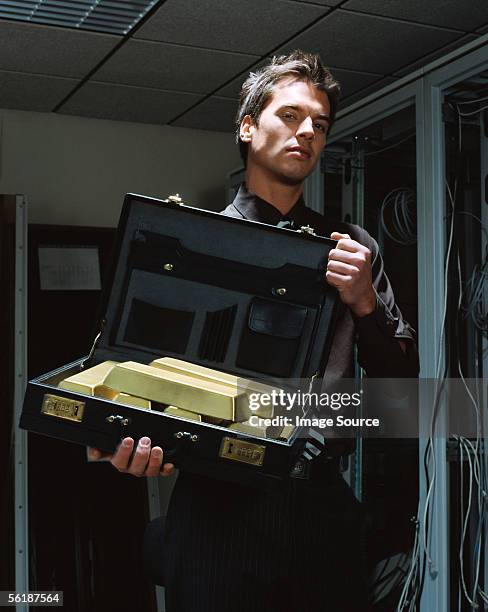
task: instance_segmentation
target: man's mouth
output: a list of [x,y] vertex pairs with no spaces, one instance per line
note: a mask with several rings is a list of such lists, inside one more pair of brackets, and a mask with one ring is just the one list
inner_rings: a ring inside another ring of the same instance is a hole
[[287,152],[300,159],[310,159],[311,155],[311,153],[306,149],[302,147],[298,146],[294,146],[286,149]]

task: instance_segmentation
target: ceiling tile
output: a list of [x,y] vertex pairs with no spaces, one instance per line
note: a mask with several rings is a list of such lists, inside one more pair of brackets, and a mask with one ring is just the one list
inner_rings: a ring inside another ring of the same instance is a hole
[[263,66],[271,61],[271,58],[267,58],[254,64],[253,66],[248,68],[243,74],[241,74],[216,92],[216,95],[235,99],[239,99],[240,92],[242,85],[251,71],[256,71]]
[[469,34],[463,36],[451,43],[435,50],[435,51],[423,57],[422,59],[403,67],[394,74],[397,76],[404,76],[420,68],[437,59],[446,55],[450,52],[478,38],[476,35]]
[[20,21],[25,23],[47,25],[58,27],[113,34],[123,36],[132,29],[148,12],[157,0],[138,0],[130,2],[126,0],[23,0],[19,1],[5,0],[0,2],[0,18],[10,20]]
[[[349,95],[371,83],[379,79],[383,75],[358,72],[349,70],[330,68],[333,75],[341,84],[342,97]],[[216,92],[216,95],[238,100],[243,81],[247,78],[248,71],[235,79],[227,85]],[[270,62],[271,57],[259,62],[251,68],[252,71],[256,70]]]
[[340,9],[327,16],[317,24],[285,45],[280,51],[287,51],[297,47],[320,53],[324,63],[358,71],[385,74],[393,72],[459,37],[459,33],[422,25],[404,23],[385,18],[347,12]]
[[[173,125],[192,128],[231,132],[234,131],[234,123],[238,104],[237,100],[225,98],[218,96],[212,96],[204,101],[177,120]],[[335,69],[330,69],[335,77],[340,81],[343,88],[344,96],[349,96],[356,92],[365,88],[372,83],[379,82],[378,88],[383,86],[396,79],[384,79],[379,75],[364,74],[355,72]]]
[[204,101],[184,115],[172,124],[179,127],[183,127],[228,132],[234,132],[234,123],[237,110],[237,105],[236,101],[213,96]]
[[342,110],[346,108],[352,104],[378,91],[384,87],[393,83],[399,79],[392,77],[384,77],[379,79],[370,85],[360,89],[352,93],[342,97],[342,100],[339,109]]
[[356,92],[366,87],[382,78],[382,75],[376,75],[348,70],[329,68],[334,78],[338,80],[341,86],[341,98],[342,100]]
[[108,60],[95,75],[97,81],[111,82],[187,92],[208,93],[233,76],[255,62],[258,57],[250,55],[239,54],[160,43],[137,41],[129,41]]
[[66,114],[78,115],[88,117],[148,123],[165,124],[174,117],[197,102],[202,97],[194,94],[180,93],[95,82],[88,82],[83,85],[68,101],[59,112]]
[[45,112],[51,112],[55,107],[76,85],[79,81],[75,79],[71,79],[13,72],[0,71],[0,108],[4,108]]
[[463,0],[461,5],[460,0],[408,0],[408,3],[404,0],[350,0],[341,7],[346,10],[350,9],[401,19],[405,19],[427,24],[454,28],[467,31],[473,30],[488,21],[488,6],[486,0]]
[[326,6],[333,7],[341,3],[344,0],[292,0],[294,1],[301,4],[317,4]]
[[21,72],[27,72],[47,75],[71,77],[83,77],[120,41],[120,37],[45,26],[22,24],[0,20],[0,38],[1,42],[0,63],[0,69]]
[[311,4],[302,4],[287,0],[222,0],[218,3],[214,0],[167,0],[149,20],[137,31],[135,38],[224,50],[262,55],[267,53],[321,16],[328,12],[328,8]]

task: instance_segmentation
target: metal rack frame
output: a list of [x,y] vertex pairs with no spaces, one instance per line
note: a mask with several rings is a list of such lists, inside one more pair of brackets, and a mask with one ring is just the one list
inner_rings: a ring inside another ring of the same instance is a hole
[[[418,302],[425,306],[419,310],[419,348],[421,363],[420,379],[435,379],[439,364],[442,369],[445,358],[445,348],[442,341],[442,319],[445,289],[444,276],[444,256],[446,244],[445,154],[444,131],[441,107],[445,90],[456,83],[488,69],[488,34],[478,39],[340,112],[329,143],[333,143],[414,103],[416,114],[418,257],[420,267],[418,277]],[[435,424],[435,436],[432,448],[433,458],[436,464],[436,479],[428,514],[429,534],[427,545],[433,563],[426,568],[420,608],[421,612],[435,610],[450,611],[449,557],[449,476],[446,456],[445,407],[441,404],[438,418]],[[423,461],[431,426],[431,413],[432,397],[421,393],[419,413],[420,442],[419,447],[419,507],[423,508],[426,502],[426,479],[423,467]],[[488,145],[483,148],[484,162],[488,160]],[[484,207],[483,222],[488,222],[488,212]],[[488,563],[485,563],[485,585],[488,578]],[[484,377],[488,371],[488,358],[484,365]],[[420,535],[424,527],[421,520]],[[421,537],[421,550],[425,547]]]
[[[15,325],[14,358],[15,362],[14,401],[14,426],[15,498],[15,587],[17,592],[29,592],[28,492],[28,465],[27,432],[18,428],[27,379],[27,202],[25,196],[17,195],[16,200],[15,252]],[[17,607],[23,612],[29,609],[28,604],[22,604]]]

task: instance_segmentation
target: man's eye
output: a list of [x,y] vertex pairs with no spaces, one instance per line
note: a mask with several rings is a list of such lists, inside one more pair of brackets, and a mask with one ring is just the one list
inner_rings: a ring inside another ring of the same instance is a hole
[[283,118],[288,120],[292,120],[296,119],[295,115],[293,113],[289,112],[284,112],[282,116],[283,116]]
[[319,131],[323,133],[326,133],[327,129],[325,125],[324,124],[316,123],[315,126],[315,128]]

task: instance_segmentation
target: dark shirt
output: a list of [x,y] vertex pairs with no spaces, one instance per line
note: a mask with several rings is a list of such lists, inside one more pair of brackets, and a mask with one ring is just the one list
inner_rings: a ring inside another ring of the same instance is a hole
[[[385,272],[383,262],[377,242],[363,229],[356,225],[328,219],[322,215],[306,207],[302,196],[285,217],[278,209],[248,190],[242,184],[233,202],[222,213],[229,216],[247,219],[273,225],[282,225],[298,229],[307,225],[313,228],[316,234],[328,237],[334,231],[349,234],[352,239],[367,247],[371,252],[373,285],[377,294],[376,310],[363,317],[355,317],[347,306],[341,304],[324,378],[330,381],[354,377],[353,347],[356,341],[358,348],[358,361],[369,377],[380,378],[394,378],[417,377],[419,369],[419,363],[415,340],[415,330],[404,320],[396,303],[391,285]],[[405,354],[397,340],[405,341],[407,349]]]

